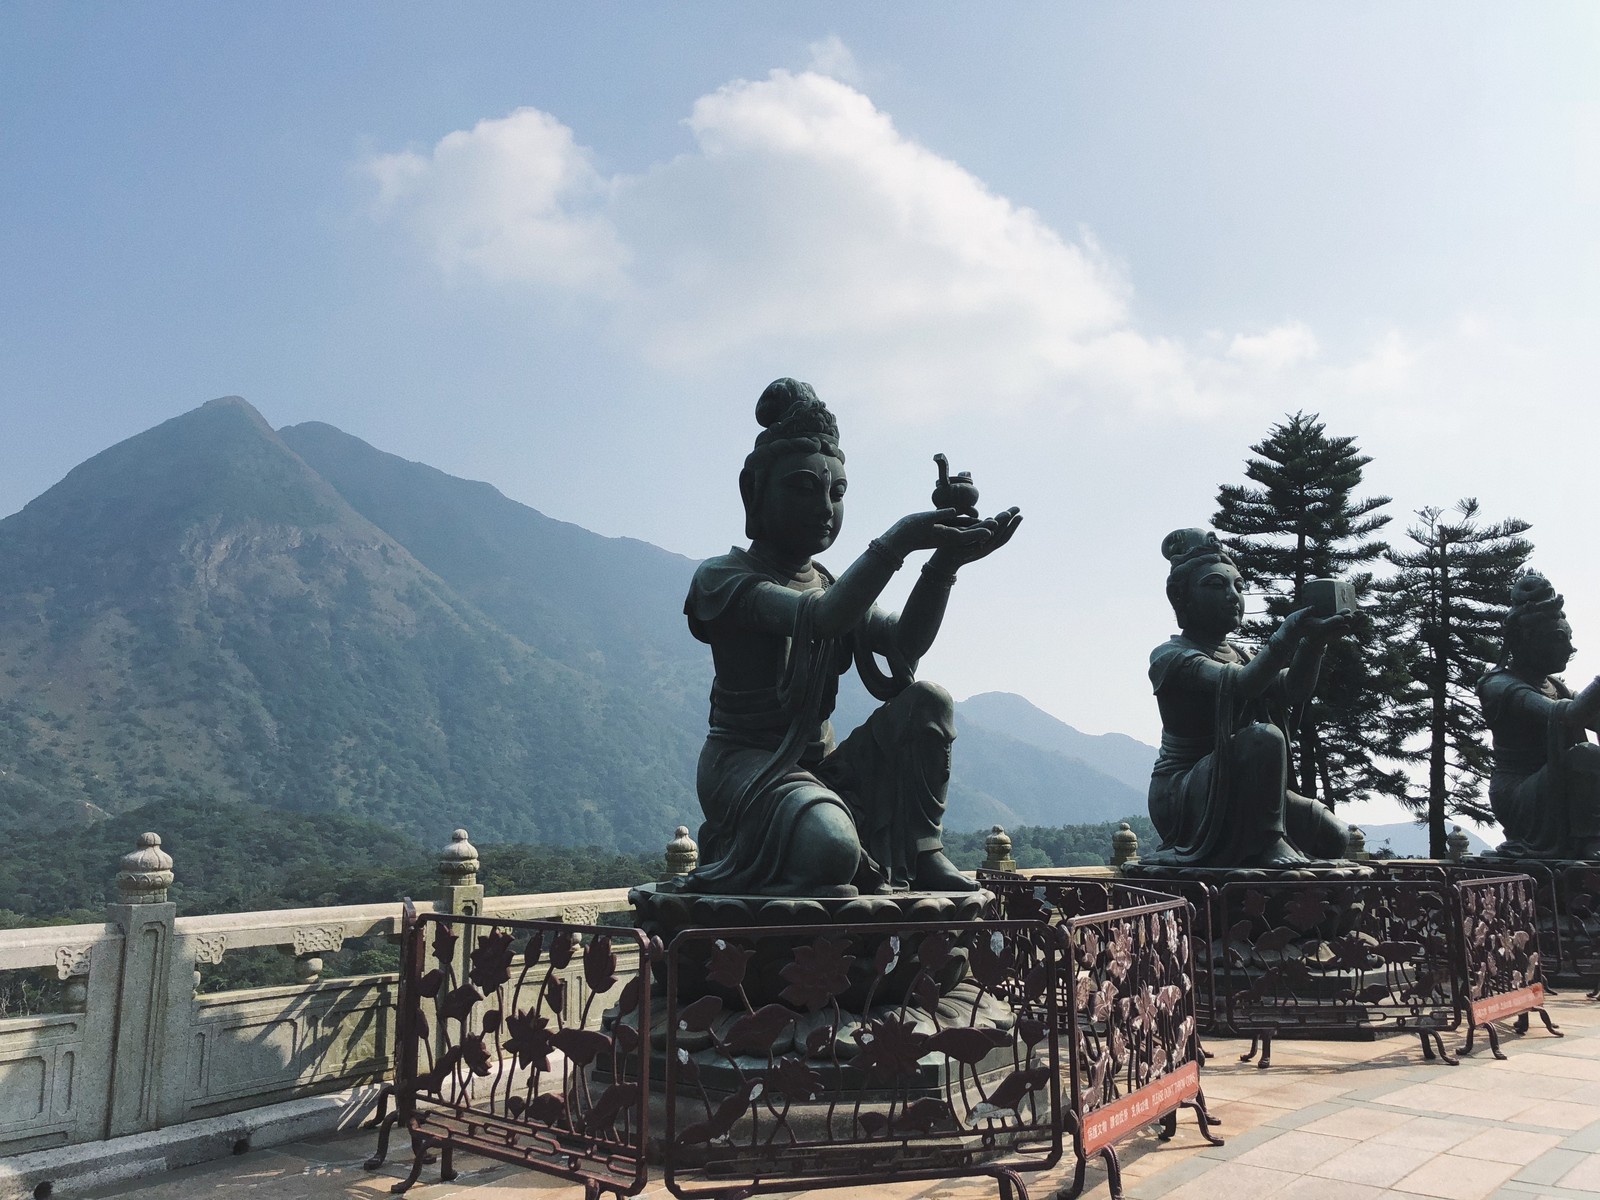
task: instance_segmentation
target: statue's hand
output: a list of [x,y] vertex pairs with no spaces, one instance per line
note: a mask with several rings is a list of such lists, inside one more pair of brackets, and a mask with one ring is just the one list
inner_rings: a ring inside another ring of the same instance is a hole
[[933,511],[911,514],[898,520],[884,536],[884,540],[901,558],[912,552],[926,549],[949,550],[980,545],[992,539],[994,531],[975,517],[963,514],[952,508],[942,508]]
[[1356,614],[1347,612],[1325,617],[1315,617],[1313,608],[1307,607],[1289,613],[1269,640],[1285,649],[1293,648],[1302,641],[1308,640],[1319,646],[1337,637],[1353,631]]
[[958,567],[985,557],[1009,542],[1023,519],[1017,507],[1013,507],[980,522],[973,528],[988,530],[991,535],[985,540],[937,550],[930,564],[936,570],[952,573]]

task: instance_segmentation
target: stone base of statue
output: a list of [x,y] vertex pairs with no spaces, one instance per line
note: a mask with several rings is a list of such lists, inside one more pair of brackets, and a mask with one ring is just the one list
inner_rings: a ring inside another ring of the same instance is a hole
[[[899,892],[848,897],[788,897],[702,894],[680,890],[672,882],[644,884],[629,891],[635,926],[667,947],[684,930],[761,929],[765,934],[756,941],[742,977],[743,999],[756,1006],[778,1002],[791,983],[783,975],[799,946],[826,936],[826,927],[880,925],[885,931],[881,938],[865,937],[852,951],[851,986],[838,997],[844,1008],[859,1012],[872,986],[880,1003],[897,1003],[904,999],[906,982],[912,977],[914,954],[903,953],[903,970],[878,980],[874,967],[875,957],[889,936],[898,936],[898,926],[923,922],[976,922],[994,901],[990,892]],[[677,992],[681,1001],[711,994],[734,998],[687,960],[680,965]],[[939,985],[941,996],[959,981],[965,957],[957,955]],[[664,993],[666,982],[664,964],[657,964],[656,987]],[[807,930],[792,936],[780,936],[786,929]]]
[[1375,870],[1370,864],[1344,860],[1311,860],[1301,863],[1270,867],[1194,866],[1162,862],[1149,857],[1124,863],[1118,869],[1122,879],[1138,886],[1148,886],[1161,891],[1161,883],[1202,884],[1218,887],[1232,883],[1253,883],[1296,880],[1338,882],[1372,878]]

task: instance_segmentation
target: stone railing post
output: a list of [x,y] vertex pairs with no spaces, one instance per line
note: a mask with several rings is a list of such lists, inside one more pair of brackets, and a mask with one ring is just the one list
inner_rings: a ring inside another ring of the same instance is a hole
[[1364,831],[1354,824],[1349,824],[1347,828],[1347,834],[1345,856],[1347,860],[1357,862],[1370,860],[1370,854],[1366,848],[1366,840]]
[[[106,1136],[111,1138],[161,1127],[165,1096],[174,1078],[181,1092],[184,1063],[171,1059],[181,1052],[181,1028],[188,1014],[173,1010],[174,997],[189,1001],[193,990],[193,967],[174,954],[176,906],[168,900],[168,890],[174,879],[172,858],[162,849],[159,835],[148,832],[139,836],[136,848],[121,859],[116,879],[117,899],[107,906],[107,921],[122,930],[120,977],[115,1011],[104,1015],[115,1027]],[[174,991],[175,969],[182,987]]]
[[1458,825],[1453,825],[1446,837],[1447,855],[1452,862],[1460,863],[1469,852],[1471,844],[1468,834]]
[[1000,872],[1014,872],[1018,867],[1012,855],[1012,842],[1001,825],[995,824],[985,842],[985,858],[983,864],[983,869]]
[[1117,868],[1127,863],[1135,863],[1139,861],[1138,851],[1139,847],[1137,834],[1133,831],[1129,822],[1123,821],[1112,835],[1111,867]]
[[665,854],[666,872],[661,881],[665,882],[690,873],[697,867],[699,855],[698,846],[691,836],[687,826],[680,825],[676,828],[674,837],[667,845]]
[[480,864],[478,850],[471,844],[466,829],[453,830],[451,841],[440,854],[438,865],[439,882],[435,894],[435,911],[459,915],[477,915],[481,912],[486,890],[478,883],[477,876]]

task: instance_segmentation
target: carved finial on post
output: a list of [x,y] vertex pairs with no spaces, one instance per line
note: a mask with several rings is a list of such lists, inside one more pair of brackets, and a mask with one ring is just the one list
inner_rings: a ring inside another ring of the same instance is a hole
[[1138,861],[1138,839],[1129,822],[1123,820],[1112,836],[1112,845],[1111,866],[1119,867],[1127,863]]
[[481,912],[485,889],[476,881],[480,863],[478,850],[471,844],[466,829],[453,830],[451,841],[440,854],[437,868],[439,883],[435,893],[435,904],[438,911],[459,915],[476,915]]
[[1470,837],[1459,825],[1453,825],[1446,838],[1447,854],[1451,861],[1460,863],[1470,850]]
[[1355,824],[1348,824],[1345,857],[1351,861],[1365,861],[1370,859],[1370,855],[1366,848],[1366,838],[1363,830]]
[[161,849],[161,838],[156,833],[146,832],[138,837],[137,848],[121,858],[116,878],[119,903],[133,905],[166,903],[167,890],[174,880],[173,859]]
[[1012,842],[1001,825],[995,824],[985,841],[985,859],[982,867],[986,870],[1012,872],[1016,871],[1017,865],[1012,855]]
[[666,880],[689,874],[697,867],[699,855],[698,845],[692,838],[687,826],[681,825],[676,828],[673,839],[668,843],[665,854],[666,866]]
[[459,828],[453,831],[451,842],[441,853],[438,865],[438,871],[442,884],[448,887],[472,886],[477,883],[476,877],[480,865],[478,852],[468,839],[468,831]]

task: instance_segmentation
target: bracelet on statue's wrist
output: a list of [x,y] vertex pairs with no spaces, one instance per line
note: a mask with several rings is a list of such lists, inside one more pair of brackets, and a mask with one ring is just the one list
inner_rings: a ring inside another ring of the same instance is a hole
[[884,542],[877,538],[873,538],[868,543],[867,550],[875,555],[890,566],[892,570],[897,571],[904,565],[904,558],[895,554]]
[[941,570],[930,563],[921,567],[921,575],[932,582],[947,588],[952,587],[957,578],[955,572]]

